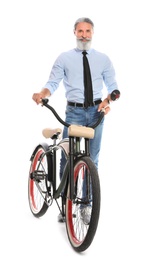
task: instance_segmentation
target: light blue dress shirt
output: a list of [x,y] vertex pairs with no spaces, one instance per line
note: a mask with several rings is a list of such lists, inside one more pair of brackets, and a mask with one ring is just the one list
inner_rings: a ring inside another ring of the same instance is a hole
[[[68,101],[80,103],[84,103],[84,91],[83,68],[83,58],[82,51],[76,48],[62,53],[61,53],[56,60],[53,65],[48,81],[44,87],[50,90],[51,96],[55,91],[59,86],[59,85],[62,80],[66,91],[65,96]],[[106,86],[108,95],[114,90],[119,88],[118,87],[115,77],[115,71],[111,61],[108,56],[102,53],[95,50],[96,49],[91,49],[87,51],[88,55],[87,56],[90,66],[91,74],[92,78],[93,92],[93,97],[94,101],[102,98],[103,94],[103,87]]]

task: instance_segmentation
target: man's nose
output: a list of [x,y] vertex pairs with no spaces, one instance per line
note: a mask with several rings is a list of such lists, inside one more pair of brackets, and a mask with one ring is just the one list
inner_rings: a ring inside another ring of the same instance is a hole
[[82,37],[85,38],[87,37],[87,33],[85,32],[86,31],[82,32]]

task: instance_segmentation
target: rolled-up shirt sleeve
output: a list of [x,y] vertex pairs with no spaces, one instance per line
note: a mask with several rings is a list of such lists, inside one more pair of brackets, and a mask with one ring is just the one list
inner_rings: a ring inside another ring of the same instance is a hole
[[50,74],[49,77],[48,81],[47,82],[43,88],[45,88],[49,89],[49,90],[51,94],[52,95],[59,86],[60,83],[64,77],[64,71],[63,62],[62,64],[61,60],[60,56],[59,56],[54,63]]
[[113,90],[118,89],[118,85],[115,77],[116,76],[115,74],[115,70],[111,61],[107,56],[105,63],[103,71],[103,80],[106,86],[108,93],[110,94]]

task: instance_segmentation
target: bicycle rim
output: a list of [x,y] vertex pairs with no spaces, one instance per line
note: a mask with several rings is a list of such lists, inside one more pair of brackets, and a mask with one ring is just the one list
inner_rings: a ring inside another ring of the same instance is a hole
[[[46,176],[48,171],[48,165],[47,156],[43,156],[44,152],[45,152],[43,148],[41,147],[40,146],[37,150],[31,163],[29,176],[28,183],[28,197],[30,208],[34,216],[39,217],[41,216],[47,211],[48,207],[48,206],[45,201],[46,201],[47,191],[46,181],[44,176]],[[40,173],[40,178],[37,177],[37,179],[31,178],[31,174],[33,173],[36,172],[37,174]]]
[[[74,167],[74,184],[75,192],[74,196],[75,198],[73,201],[69,199],[69,186],[68,188],[68,192],[66,200],[66,225],[68,237],[71,244],[75,251],[80,252],[86,250],[90,245],[95,235],[97,229],[100,210],[100,187],[99,178],[97,170],[95,166],[89,157],[84,157],[77,161]],[[82,206],[90,206],[90,223],[85,223],[81,215],[81,210]],[[86,184],[86,191],[84,191],[84,181]],[[83,194],[86,193],[86,196]]]

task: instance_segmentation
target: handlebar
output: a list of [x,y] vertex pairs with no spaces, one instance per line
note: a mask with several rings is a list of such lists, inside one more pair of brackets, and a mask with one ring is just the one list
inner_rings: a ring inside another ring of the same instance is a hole
[[111,96],[111,100],[114,101],[120,98],[120,91],[119,90],[116,90],[112,91],[111,95],[109,96]]
[[[61,118],[57,113],[53,107],[48,104],[49,99],[45,98],[41,100],[43,106],[44,106],[51,110],[54,115],[60,123],[67,127],[71,126],[70,125],[70,124],[67,123],[61,119]],[[104,116],[104,110],[101,110],[100,114],[99,112],[99,117],[96,123],[91,126],[88,127],[95,129],[100,123]]]

